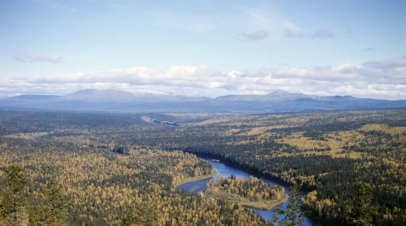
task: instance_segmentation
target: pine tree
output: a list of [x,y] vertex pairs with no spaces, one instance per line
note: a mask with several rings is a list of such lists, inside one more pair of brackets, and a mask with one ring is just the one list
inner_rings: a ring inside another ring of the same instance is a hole
[[2,214],[5,218],[5,224],[7,225],[20,226],[27,225],[28,221],[27,207],[28,205],[27,199],[26,184],[26,179],[22,172],[20,167],[15,165],[11,165],[8,169],[5,170],[5,174],[3,179],[1,196],[2,196]]
[[352,206],[349,211],[350,219],[352,220],[352,224],[354,225],[361,226],[371,226],[372,218],[373,213],[378,209],[372,205],[373,193],[372,194],[373,189],[372,188],[369,184],[361,182],[360,182],[355,185],[355,192],[356,196],[353,202]]
[[274,214],[274,222],[276,226],[279,222],[279,224],[287,226],[302,226],[303,224],[304,218],[301,217],[302,213],[301,209],[300,196],[301,196],[300,187],[295,183],[293,183],[290,188],[289,200],[289,204],[287,206],[285,210],[280,210],[279,208],[275,208],[275,213],[279,214],[279,215],[283,214],[285,215],[283,219],[284,220],[280,220],[280,216]]
[[67,211],[68,207],[67,203],[64,197],[61,192],[61,187],[57,181],[51,179],[47,185],[42,187],[42,191],[43,197],[42,203],[38,206],[33,208],[30,214],[30,220],[32,224],[39,225],[63,225],[66,221],[69,215]]

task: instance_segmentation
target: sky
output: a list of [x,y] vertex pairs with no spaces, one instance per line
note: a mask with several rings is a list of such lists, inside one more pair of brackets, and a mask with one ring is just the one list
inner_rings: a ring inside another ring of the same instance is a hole
[[277,0],[235,0],[231,1],[207,0],[164,0],[160,1],[120,0],[0,0],[0,97],[5,97],[24,94],[52,94],[63,95],[84,89],[150,90],[212,97],[231,94],[265,94],[277,90],[317,95],[351,95],[357,97],[387,99],[406,99],[406,0]]

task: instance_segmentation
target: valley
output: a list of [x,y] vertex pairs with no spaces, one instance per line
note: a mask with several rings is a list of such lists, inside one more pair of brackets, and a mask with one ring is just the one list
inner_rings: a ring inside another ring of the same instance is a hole
[[[197,224],[229,225],[233,222],[250,222],[254,225],[271,225],[270,211],[247,209],[243,206],[251,206],[244,199],[254,201],[257,191],[236,202],[224,197],[225,193],[202,196],[196,193],[202,192],[209,181],[216,174],[230,178],[212,165],[225,164],[239,168],[259,178],[268,178],[280,185],[299,184],[307,195],[302,198],[302,208],[309,212],[309,219],[337,224],[345,224],[349,222],[348,213],[354,197],[354,184],[360,181],[371,184],[373,191],[373,204],[379,208],[373,215],[374,225],[402,225],[406,215],[405,198],[406,169],[406,111],[402,109],[376,110],[275,114],[241,115],[237,116],[201,114],[202,119],[190,114],[140,114],[120,113],[0,111],[0,141],[1,173],[12,164],[18,164],[27,179],[29,191],[28,203],[36,203],[39,187],[51,178],[61,182],[63,194],[70,206],[70,220],[76,224],[97,225],[119,224],[129,207],[142,204],[155,208],[159,216],[156,220],[158,225]],[[145,122],[141,117],[170,122],[180,122],[180,127]],[[307,225],[319,225],[306,219]],[[195,156],[207,156],[209,160],[200,159]],[[187,189],[193,193],[180,190],[175,187]],[[209,159],[217,159],[222,162],[216,162]],[[286,202],[279,206],[286,207]],[[265,192],[261,197],[266,199]]]
[[406,0],[379,1],[321,0],[184,1],[80,0],[0,0],[0,226],[406,226]]

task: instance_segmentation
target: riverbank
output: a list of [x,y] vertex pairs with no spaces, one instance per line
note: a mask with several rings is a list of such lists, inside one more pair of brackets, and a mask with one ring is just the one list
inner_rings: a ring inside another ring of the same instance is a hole
[[174,186],[175,188],[183,184],[195,181],[197,181],[210,178],[216,176],[218,174],[217,170],[213,168],[213,170],[211,174],[203,175],[197,177],[193,177],[187,178],[177,182],[177,183],[174,184]]
[[270,210],[276,206],[277,206],[288,200],[288,195],[284,193],[280,199],[272,200],[264,201],[266,200],[258,201],[252,201],[248,199],[235,194],[227,193],[221,190],[215,191],[214,188],[206,188],[203,192],[203,193],[206,197],[229,202],[239,204],[242,206],[261,210]]
[[[223,157],[218,155],[204,154],[181,150],[182,152],[192,154],[199,158],[204,159],[207,161],[207,159],[211,159],[212,161],[221,163],[228,166],[238,169],[251,174],[256,177],[271,180],[275,183],[272,183],[278,185],[285,187],[285,188],[289,188],[291,184],[286,182],[280,178],[272,176],[269,174],[263,173],[256,170],[250,167],[246,167],[239,164],[231,161]],[[304,189],[302,186],[302,191],[306,193],[314,190]],[[285,189],[285,191],[289,192],[290,191]]]
[[[251,173],[252,171],[244,167],[238,167],[232,166],[235,164],[228,164],[220,157],[207,156],[197,155],[195,153],[191,153],[211,163],[214,168],[219,172],[214,178],[222,177],[226,178],[232,175],[236,176],[237,178],[250,179],[250,176],[255,176],[267,183],[270,183],[274,185],[280,185],[284,187],[286,193],[289,193],[289,185],[283,185],[286,183],[279,183],[279,181],[272,180],[270,177],[262,177],[255,173]],[[196,194],[200,194],[208,187],[206,186],[210,179],[204,179],[206,180],[195,181],[188,183],[183,184],[177,187],[179,189],[184,189],[190,192]],[[303,216],[305,220],[303,226],[316,226],[339,225],[344,225],[335,222],[332,224],[331,222],[318,218],[311,216]],[[252,208],[252,210],[265,219],[272,222],[274,213],[274,209],[269,210],[271,211]],[[282,202],[275,206],[284,209],[285,209],[289,203],[289,201]],[[212,159],[220,159],[220,162],[214,161]]]

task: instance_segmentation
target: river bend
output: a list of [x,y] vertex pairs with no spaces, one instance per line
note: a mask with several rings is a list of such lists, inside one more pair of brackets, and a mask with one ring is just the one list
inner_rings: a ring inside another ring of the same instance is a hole
[[[250,176],[255,176],[252,174],[244,171],[224,164],[224,163],[212,161],[211,159],[201,158],[207,161],[217,170],[218,174],[212,178],[217,178],[221,176],[225,178],[230,177],[232,174],[239,178],[249,179]],[[185,183],[177,187],[180,189],[184,189],[192,193],[201,193],[205,189],[207,184],[211,178],[207,179],[204,179],[196,181]],[[262,210],[252,209],[266,220],[272,220],[274,210]],[[304,216],[305,220],[303,226],[327,226],[328,224],[320,222],[316,222]],[[283,186],[285,189],[285,193],[289,195],[289,187],[280,184],[272,180],[259,177],[258,178],[266,183],[269,183],[275,185]],[[283,209],[288,205],[288,201],[287,201],[275,207]]]

